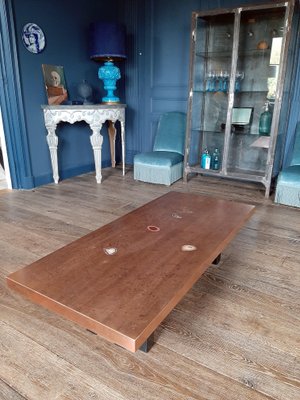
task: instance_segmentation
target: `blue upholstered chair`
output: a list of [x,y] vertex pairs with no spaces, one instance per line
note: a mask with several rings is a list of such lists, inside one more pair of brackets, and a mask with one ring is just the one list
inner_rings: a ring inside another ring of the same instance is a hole
[[169,185],[181,178],[183,174],[183,162],[185,135],[186,119],[186,114],[179,112],[166,112],[160,118],[154,143],[153,151],[145,153],[137,154],[134,158],[134,179],[139,180],[144,182]]
[[300,123],[299,121],[296,127],[295,138],[291,162],[289,166],[281,171],[278,177],[275,196],[275,202],[282,204],[296,207],[300,207]]

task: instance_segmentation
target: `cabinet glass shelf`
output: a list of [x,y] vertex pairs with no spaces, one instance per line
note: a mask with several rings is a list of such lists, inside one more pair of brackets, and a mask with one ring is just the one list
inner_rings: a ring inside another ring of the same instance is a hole
[[[267,94],[268,92],[267,88],[266,90],[243,90],[235,91],[236,96],[237,95],[241,95],[246,94],[244,95],[254,94],[258,94],[262,93]],[[228,96],[228,92],[226,92],[219,90],[212,91],[208,90],[198,89],[192,89],[192,92],[195,93],[201,93],[210,94],[223,93]],[[274,99],[268,99],[269,102],[274,102]]]
[[[255,170],[257,171],[249,171],[251,170],[229,168],[226,173],[227,175],[228,173],[230,178],[231,177],[237,179],[241,179],[245,178],[245,180],[249,180],[258,182],[262,182],[265,174],[263,170],[261,171]],[[204,169],[200,167],[201,166],[196,164],[194,165],[189,166],[189,172],[192,173],[198,173],[203,175],[212,176],[219,176],[223,177],[224,173],[221,169],[216,171],[211,169]]]
[[[269,49],[264,49],[262,50],[258,49],[254,49],[244,50],[241,52],[239,52],[239,57],[266,57],[266,56],[270,57],[271,51],[271,49],[267,48]],[[231,58],[232,56],[231,52],[221,52],[218,51],[214,52],[198,52],[194,54],[197,56],[205,59],[212,58],[216,59],[221,58]]]
[[201,168],[200,165],[196,164],[191,166],[190,167],[190,172],[193,173],[199,173],[209,175],[213,175],[215,176],[220,175],[221,171],[219,168],[219,170],[207,169]]
[[259,171],[259,170],[252,171],[250,170],[235,168],[228,168],[227,171],[228,174],[231,174],[236,177],[246,177],[250,178],[251,176],[251,179],[257,181],[261,181],[264,176],[265,175],[264,170]]

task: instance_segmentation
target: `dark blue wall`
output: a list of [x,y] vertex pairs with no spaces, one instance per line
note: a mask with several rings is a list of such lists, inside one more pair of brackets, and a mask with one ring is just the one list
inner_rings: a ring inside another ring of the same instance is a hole
[[[124,73],[123,81],[119,83],[121,99],[127,103],[126,120],[126,162],[132,163],[134,154],[151,149],[159,115],[165,111],[187,111],[187,99],[189,59],[189,42],[191,15],[192,11],[219,8],[233,7],[252,2],[248,0],[171,0],[114,0],[110,2],[102,0],[51,0],[28,0],[24,1],[12,0],[20,75],[25,115],[25,123],[28,146],[27,164],[31,166],[33,178],[33,186],[52,182],[52,173],[41,106],[47,102],[42,75],[41,64],[63,65],[71,100],[77,100],[76,85],[83,79],[89,80],[95,90],[95,101],[99,102],[104,93],[101,82],[97,78],[98,65],[89,60],[87,45],[87,30],[89,23],[98,19],[107,20],[117,20],[125,23],[127,30],[127,45],[128,59],[120,66]],[[83,123],[78,125],[60,124],[58,129],[59,141],[59,167],[60,177],[64,178],[93,170],[94,166],[92,150],[89,141],[90,129]],[[22,27],[29,22],[34,22],[41,26],[46,36],[46,49],[38,55],[29,53],[22,44],[21,37]],[[102,156],[104,166],[110,165],[110,157],[107,133],[103,130],[104,142]],[[298,96],[298,92],[294,92],[294,98]],[[266,3],[262,0],[255,3]]]

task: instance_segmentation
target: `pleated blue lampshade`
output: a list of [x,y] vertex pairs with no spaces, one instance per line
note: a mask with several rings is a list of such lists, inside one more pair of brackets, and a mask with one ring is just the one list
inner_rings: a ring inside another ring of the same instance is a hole
[[113,60],[118,60],[127,58],[125,50],[125,26],[117,23],[103,22],[95,22],[90,25],[90,58],[96,61],[112,59]]

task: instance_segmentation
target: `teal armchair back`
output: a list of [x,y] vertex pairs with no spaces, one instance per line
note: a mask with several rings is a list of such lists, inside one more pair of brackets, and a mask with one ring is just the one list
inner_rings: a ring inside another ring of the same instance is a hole
[[161,116],[159,121],[156,135],[153,148],[153,151],[162,151],[175,152],[184,155],[185,132],[186,124],[186,114],[179,112],[167,112]]

